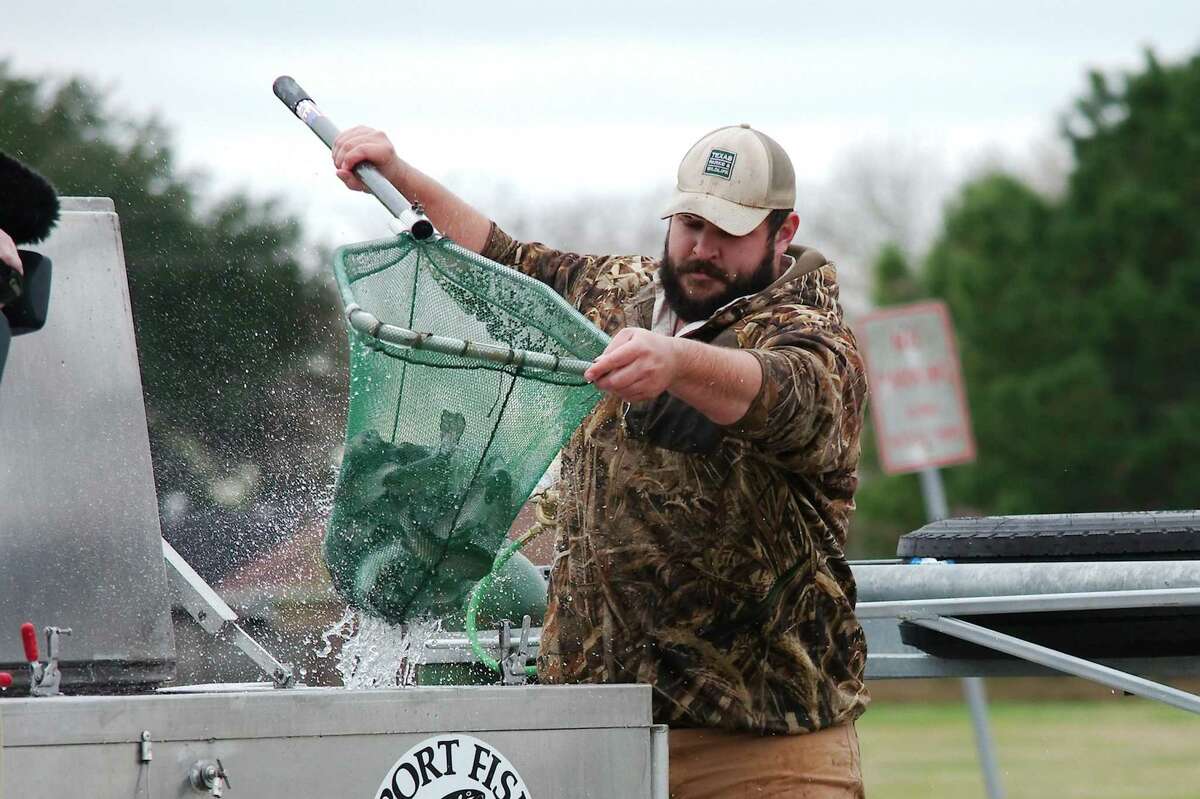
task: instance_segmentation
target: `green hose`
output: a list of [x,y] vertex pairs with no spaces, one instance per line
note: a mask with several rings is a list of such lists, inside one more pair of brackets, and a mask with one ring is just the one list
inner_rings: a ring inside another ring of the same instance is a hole
[[[494,561],[491,571],[480,580],[470,594],[466,608],[465,624],[467,637],[473,654],[488,668],[498,673],[503,673],[500,663],[483,649],[478,640],[476,615],[483,596],[491,586],[495,577],[516,551],[542,531],[541,525],[534,525],[531,529],[500,551]],[[525,666],[526,677],[535,677],[537,671],[536,666]]]

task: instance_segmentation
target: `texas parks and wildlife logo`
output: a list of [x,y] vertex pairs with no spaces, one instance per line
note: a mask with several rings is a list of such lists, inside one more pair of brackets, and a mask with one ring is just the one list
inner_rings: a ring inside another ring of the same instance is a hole
[[721,149],[714,149],[710,151],[703,173],[707,175],[711,175],[731,181],[732,172],[736,159],[736,153]]
[[445,734],[426,739],[409,749],[389,770],[374,799],[533,799],[516,769],[496,748],[481,740],[464,734]]

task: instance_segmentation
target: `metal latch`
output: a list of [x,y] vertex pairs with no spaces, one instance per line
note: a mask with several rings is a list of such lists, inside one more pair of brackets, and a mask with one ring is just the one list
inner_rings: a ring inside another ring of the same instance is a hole
[[503,620],[498,638],[500,659],[502,675],[502,683],[506,685],[522,685],[527,683],[526,666],[530,652],[530,641],[531,619],[530,615],[524,615],[522,622],[520,639],[516,647],[512,648],[511,637],[511,623],[507,620]]
[[43,629],[46,637],[48,658],[45,664],[40,663],[36,629],[32,623],[26,622],[20,628],[25,654],[31,670],[30,695],[36,697],[56,696],[60,693],[61,673],[58,665],[60,636],[72,634],[72,629],[48,626]]

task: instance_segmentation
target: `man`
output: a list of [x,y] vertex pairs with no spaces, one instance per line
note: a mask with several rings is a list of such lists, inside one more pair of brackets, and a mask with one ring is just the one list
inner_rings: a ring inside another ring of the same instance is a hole
[[563,451],[558,548],[538,660],[542,682],[642,682],[653,686],[655,720],[669,723],[672,797],[862,797],[858,744],[853,725],[869,701],[863,683],[866,641],[854,615],[855,585],[843,551],[853,501],[866,382],[853,335],[843,322],[834,269],[815,250],[788,249],[797,226],[793,169],[784,150],[770,138],[746,125],[719,129],[697,141],[680,164],[663,258],[582,256],[515,241],[472,207],[398,157],[385,135],[363,127],[345,131],[332,148],[338,175],[350,188],[363,189],[351,169],[368,159],[410,200],[419,200],[436,226],[460,244],[550,285],[614,338],[585,376],[607,395]]

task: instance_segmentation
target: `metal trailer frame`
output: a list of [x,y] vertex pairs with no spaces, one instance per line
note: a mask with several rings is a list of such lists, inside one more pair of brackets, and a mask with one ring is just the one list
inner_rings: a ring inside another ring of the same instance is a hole
[[[1078,657],[976,624],[956,617],[999,614],[1156,608],[1200,607],[1200,587],[1173,588],[893,600],[860,602],[855,610],[869,637],[883,641],[882,653],[869,644],[867,677],[894,678],[962,677],[965,700],[969,710],[986,797],[1000,799],[1005,796],[988,719],[983,676],[1052,675],[1056,673],[1075,676],[1200,715],[1200,697],[1130,672],[1183,675],[1200,674],[1200,657],[1121,658],[1105,662]],[[947,658],[933,655],[899,641],[899,625],[906,622],[1013,657],[1018,661]]]
[[1117,609],[1200,607],[1200,588],[1165,589],[1020,595],[868,602],[857,604],[856,614],[860,620],[875,619],[905,621],[1060,672],[1090,680],[1117,690],[1155,700],[1200,715],[1200,696],[1130,673],[993,630],[956,617],[1014,613],[1110,610]]

